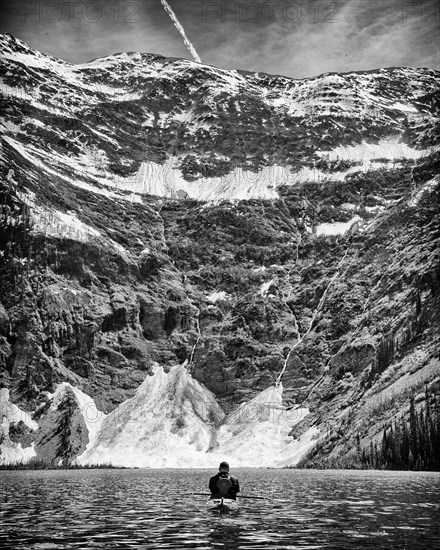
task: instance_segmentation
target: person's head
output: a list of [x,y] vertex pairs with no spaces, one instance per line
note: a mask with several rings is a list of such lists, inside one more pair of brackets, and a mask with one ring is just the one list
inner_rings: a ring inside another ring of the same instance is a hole
[[229,464],[226,462],[224,461],[220,463],[219,468],[219,473],[222,474],[228,474],[229,472]]

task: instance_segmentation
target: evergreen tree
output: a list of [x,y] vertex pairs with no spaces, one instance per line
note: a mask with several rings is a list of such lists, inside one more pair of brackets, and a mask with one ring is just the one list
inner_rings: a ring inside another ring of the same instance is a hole
[[72,421],[74,413],[77,407],[76,399],[72,391],[68,390],[64,399],[59,407],[59,409],[62,413],[61,419],[58,430],[60,437],[58,449],[58,455],[62,460],[62,466],[70,466],[75,455],[72,438]]

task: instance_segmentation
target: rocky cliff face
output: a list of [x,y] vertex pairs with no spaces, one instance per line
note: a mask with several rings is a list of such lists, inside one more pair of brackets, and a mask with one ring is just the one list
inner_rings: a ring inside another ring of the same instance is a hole
[[[157,362],[165,368],[184,364],[193,377],[214,393],[226,414],[281,380],[285,407],[304,402],[313,412],[293,427],[292,439],[314,426],[319,434],[332,433],[322,452],[332,456],[379,436],[384,425],[405,410],[409,396],[428,388],[439,391],[439,221],[439,73],[428,69],[394,68],[365,73],[329,74],[302,80],[216,69],[191,62],[138,53],[118,54],[74,66],[37,51],[9,35],[2,35],[2,79],[0,332],[0,386],[9,389],[11,401],[30,413],[38,412],[39,430],[8,422],[2,437],[39,450],[36,455],[65,461],[84,452],[91,431],[76,413],[77,400],[58,389],[65,382],[91,396],[99,410],[107,414],[132,396]],[[72,437],[60,442],[61,426],[69,425]]]

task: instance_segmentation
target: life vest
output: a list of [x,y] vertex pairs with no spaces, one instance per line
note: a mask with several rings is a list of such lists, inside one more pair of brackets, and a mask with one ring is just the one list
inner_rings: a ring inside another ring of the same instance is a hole
[[232,483],[229,477],[222,477],[220,478],[219,478],[216,484],[217,488],[219,489],[220,495],[220,496],[224,497],[228,495],[228,490],[232,487]]

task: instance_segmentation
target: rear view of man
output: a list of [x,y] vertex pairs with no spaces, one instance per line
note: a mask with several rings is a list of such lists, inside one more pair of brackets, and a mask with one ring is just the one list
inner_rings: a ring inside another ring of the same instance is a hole
[[209,483],[209,487],[211,494],[211,498],[217,498],[221,496],[235,500],[237,494],[240,490],[238,480],[233,476],[229,474],[229,464],[226,462],[221,462],[219,466],[219,471],[216,475],[211,477]]

